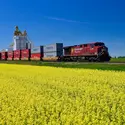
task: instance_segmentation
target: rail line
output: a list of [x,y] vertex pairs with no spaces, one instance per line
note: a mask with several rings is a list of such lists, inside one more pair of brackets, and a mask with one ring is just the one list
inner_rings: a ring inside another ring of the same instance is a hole
[[60,62],[57,61],[18,61],[12,60],[14,61],[7,61],[9,60],[5,61],[3,60],[1,61],[0,62],[1,63],[16,63],[20,62],[21,63],[22,62],[22,64],[25,62],[25,63],[29,63],[29,64],[33,62],[35,63],[36,62],[41,62],[41,64],[44,63],[57,63],[70,64],[121,64],[125,65],[125,62],[72,62],[70,61],[66,62],[60,61],[62,62],[58,61]]
[[[81,61],[82,62],[78,61],[79,62],[73,61],[65,61],[67,62],[63,61],[31,61],[33,62],[37,62],[50,63],[62,63],[67,64],[65,63],[70,64],[70,63],[73,64],[125,64],[125,62],[95,62]],[[15,60],[15,62],[16,62],[16,61]],[[29,60],[29,62],[30,62],[30,61]]]

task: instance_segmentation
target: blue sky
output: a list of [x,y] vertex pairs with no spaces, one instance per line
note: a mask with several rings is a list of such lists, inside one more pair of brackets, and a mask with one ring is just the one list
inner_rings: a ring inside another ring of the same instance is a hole
[[22,1],[14,0],[0,0],[0,49],[7,48],[9,44],[14,40],[12,39],[15,25],[19,26],[20,30],[27,30],[29,37],[34,43],[36,46],[41,45],[57,42],[63,42],[64,46],[91,42],[100,41],[104,42],[109,49],[110,54],[113,56],[125,55],[125,1],[123,0],[33,0],[27,1],[29,0],[20,0]]

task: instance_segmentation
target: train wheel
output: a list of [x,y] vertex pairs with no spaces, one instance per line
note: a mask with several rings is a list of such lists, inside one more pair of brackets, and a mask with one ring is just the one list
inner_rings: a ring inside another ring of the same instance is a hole
[[90,57],[89,60],[89,62],[94,62],[94,58],[92,57]]
[[100,58],[98,58],[97,57],[96,62],[101,62]]
[[90,57],[89,60],[89,62],[95,62],[96,60],[96,58],[94,57]]

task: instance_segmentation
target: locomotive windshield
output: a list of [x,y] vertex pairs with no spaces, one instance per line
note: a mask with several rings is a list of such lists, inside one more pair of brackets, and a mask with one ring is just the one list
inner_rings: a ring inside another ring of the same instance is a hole
[[95,46],[105,46],[105,44],[103,43],[95,43]]

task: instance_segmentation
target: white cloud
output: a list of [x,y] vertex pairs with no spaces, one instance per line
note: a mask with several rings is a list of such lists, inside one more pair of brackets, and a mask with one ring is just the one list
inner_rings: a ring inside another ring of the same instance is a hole
[[78,21],[65,19],[63,18],[53,17],[45,16],[45,18],[52,20],[63,21],[73,23],[88,23],[86,22]]

